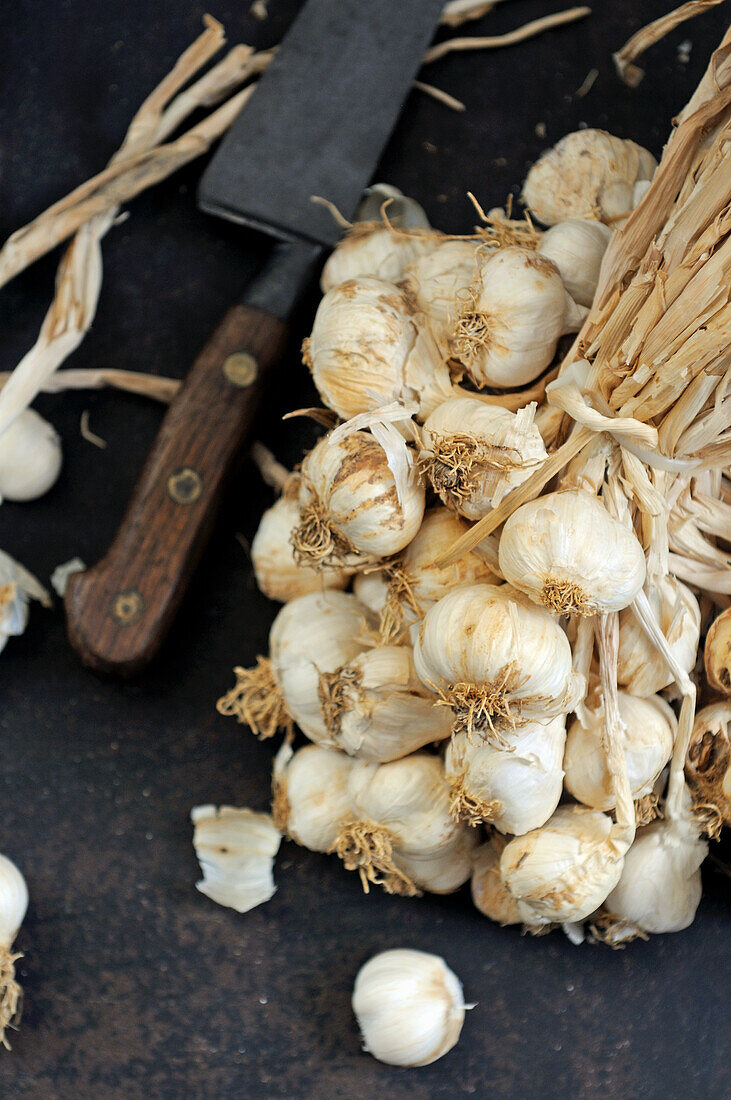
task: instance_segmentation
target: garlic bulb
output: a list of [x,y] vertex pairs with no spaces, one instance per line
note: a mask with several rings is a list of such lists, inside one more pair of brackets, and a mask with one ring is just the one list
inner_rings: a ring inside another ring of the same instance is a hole
[[[688,587],[673,576],[653,576],[646,586],[646,595],[670,649],[683,670],[689,673],[695,664],[701,625],[701,614],[697,599]],[[651,696],[672,683],[675,678],[662,656],[648,637],[630,608],[620,613],[618,668],[618,684],[632,694],[639,696]]]
[[655,159],[647,150],[631,141],[621,139],[601,130],[585,129],[565,135],[554,147],[543,154],[530,170],[523,187],[522,200],[541,223],[550,226],[568,219],[586,219],[602,221],[610,225],[620,225],[635,206],[635,184],[651,179],[657,166]]
[[344,589],[347,585],[350,575],[347,570],[332,569],[320,571],[296,561],[291,541],[292,530],[299,524],[299,508],[296,501],[286,494],[281,497],[263,514],[251,546],[251,560],[259,589],[270,599],[286,602],[296,597],[325,588]]
[[275,759],[273,773],[273,794],[272,817],[277,828],[297,843],[313,851],[326,853],[332,851],[343,823],[351,817],[346,784],[355,761],[340,751],[310,744],[294,753],[289,743],[284,741]]
[[9,637],[21,635],[27,626],[28,618],[28,604],[30,599],[35,599],[45,607],[51,607],[51,598],[47,591],[33,575],[5,552],[0,551],[0,653],[5,646]]
[[519,507],[505,523],[500,541],[499,555],[500,567],[507,581],[527,594],[536,602],[560,613],[596,614],[626,608],[641,588],[645,578],[645,557],[641,545],[632,531],[610,515],[600,500],[584,490],[576,489],[546,494]]
[[269,815],[227,806],[204,805],[196,807],[191,811],[191,820],[194,826],[193,843],[203,876],[195,887],[216,903],[230,907],[241,913],[246,912],[270,899],[276,890],[273,879],[273,860],[280,846],[281,836]]
[[457,589],[444,597],[428,611],[420,627],[414,653],[416,671],[423,683],[437,692],[454,713],[454,732],[466,731],[469,739],[475,734],[504,746],[503,731],[524,725],[531,720],[545,721],[572,710],[584,692],[583,678],[573,673],[571,647],[556,618],[536,607],[512,587],[482,584]]
[[353,585],[353,591],[357,598],[374,614],[380,614],[389,596],[389,578],[387,572],[381,568],[371,572],[364,572],[356,574]]
[[685,775],[694,797],[697,813],[705,811],[714,833],[721,824],[731,825],[731,701],[726,700],[705,707],[697,713],[685,764]]
[[331,254],[323,268],[320,283],[323,294],[347,281],[369,276],[395,284],[401,281],[407,268],[419,257],[430,252],[441,237],[434,230],[413,228],[406,232],[393,228],[381,221],[355,222]]
[[598,283],[600,269],[603,256],[612,235],[612,230],[601,222],[576,219],[570,219],[556,224],[544,234],[538,246],[538,252],[554,263],[558,270],[567,291],[578,305],[591,306]]
[[453,357],[462,364],[470,378],[477,387],[492,386],[512,389],[535,380],[552,361],[561,335],[578,329],[587,311],[570,299],[555,265],[533,250],[519,247],[505,247],[488,253],[482,258],[473,282],[460,307],[451,347]]
[[471,891],[473,902],[477,909],[492,920],[503,925],[520,924],[522,919],[519,913],[517,904],[504,885],[500,871],[500,859],[507,841],[498,834],[493,834],[486,844],[477,849],[473,856],[473,873],[471,883]]
[[470,520],[478,520],[491,511],[509,491],[529,477],[537,465],[548,457],[545,446],[534,420],[536,405],[531,403],[517,413],[467,397],[456,397],[442,403],[427,419],[421,432],[419,462],[434,490],[445,504]]
[[0,855],[0,1044],[9,1050],[10,1046],[6,1036],[6,1029],[18,1020],[22,1003],[22,990],[15,978],[15,963],[22,955],[12,952],[12,946],[25,916],[28,904],[28,891],[24,877],[12,861],[4,855]]
[[565,717],[560,715],[545,724],[533,721],[511,732],[503,733],[505,747],[470,742],[465,732],[457,733],[447,747],[445,758],[445,775],[451,789],[453,814],[476,826],[481,822],[490,823],[501,832],[520,835],[545,823],[557,807],[562,793],[563,775],[562,762],[566,737]]
[[435,707],[435,696],[417,679],[410,646],[381,646],[364,652],[331,673],[322,673],[320,681],[321,708],[328,733],[328,743],[364,760],[380,762],[398,759],[430,743],[450,737],[451,719],[444,709]]
[[464,1021],[465,1005],[461,983],[441,957],[416,950],[396,949],[379,953],[362,966],[355,981],[352,1004],[363,1039],[363,1049],[380,1061],[390,1065],[407,1066],[429,1065],[447,1053],[458,1041]]
[[401,488],[401,499],[384,450],[370,434],[358,430],[335,443],[325,435],[306,456],[302,464],[299,498],[300,521],[291,534],[296,560],[320,568],[355,568],[397,553],[407,545],[419,530],[425,506],[424,488],[411,476]]
[[704,657],[706,676],[711,687],[722,694],[731,695],[731,608],[727,608],[722,614],[715,619],[708,631],[705,644]]
[[0,500],[21,502],[33,500],[45,494],[55,483],[59,475],[62,463],[61,439],[53,426],[32,409],[25,409],[0,436]]
[[451,377],[428,326],[419,324],[410,299],[391,283],[370,276],[349,280],[328,291],[320,302],[310,338],[303,345],[303,355],[323,402],[345,420],[396,400],[418,400],[421,414],[425,415],[451,392]]
[[402,285],[428,320],[431,329],[440,347],[447,353],[463,299],[467,294],[474,279],[481,254],[478,250],[479,241],[447,238],[434,243],[432,247],[412,263],[405,273]]
[[[632,798],[636,800],[652,792],[657,779],[670,758],[677,729],[676,719],[669,705],[660,697],[637,698],[620,691],[618,697],[619,712],[624,726],[621,735]],[[594,708],[583,706],[581,721],[578,717],[569,725],[564,761],[566,790],[578,801],[593,809],[610,811],[615,804],[612,782],[602,745],[604,718],[603,708],[599,705]]]
[[355,760],[348,776],[348,795],[351,817],[340,829],[334,848],[348,870],[358,870],[365,892],[371,883],[382,885],[387,892],[413,896],[423,890],[439,893],[452,893],[470,877],[470,854],[475,845],[475,831],[451,818],[449,794],[441,762],[437,757],[417,753],[382,765]]

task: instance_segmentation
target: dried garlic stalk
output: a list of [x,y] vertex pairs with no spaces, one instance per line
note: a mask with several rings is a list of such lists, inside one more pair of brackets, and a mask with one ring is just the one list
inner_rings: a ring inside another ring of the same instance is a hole
[[618,76],[630,87],[637,87],[644,76],[644,70],[632,63],[651,46],[658,42],[680,24],[718,5],[724,0],[691,0],[655,20],[642,28],[631,37],[620,50],[612,55]]

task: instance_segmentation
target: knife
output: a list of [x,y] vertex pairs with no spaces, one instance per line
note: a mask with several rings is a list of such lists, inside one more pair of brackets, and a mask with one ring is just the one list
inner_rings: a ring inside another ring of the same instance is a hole
[[238,303],[229,310],[194,363],[164,419],[110,549],[98,564],[69,578],[65,599],[68,637],[85,664],[98,671],[129,675],[144,667],[158,651],[206,543],[224,484],[251,429],[266,374],[280,357],[286,341],[288,317],[341,232],[330,214],[311,197],[324,196],[348,217],[353,213],[396,121],[438,21],[445,0],[308,0],[202,178],[197,201],[203,210],[262,231],[276,239],[269,260]]

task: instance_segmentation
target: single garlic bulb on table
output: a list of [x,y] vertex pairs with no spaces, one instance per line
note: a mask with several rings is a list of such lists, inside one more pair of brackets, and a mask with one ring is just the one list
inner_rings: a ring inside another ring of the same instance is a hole
[[317,310],[311,335],[303,346],[303,355],[323,402],[345,420],[396,400],[418,400],[421,415],[426,415],[451,393],[452,385],[448,369],[428,325],[421,324],[407,295],[393,284],[377,278],[362,276],[334,287],[325,294]]
[[4,855],[0,855],[0,1044],[9,1050],[10,1046],[6,1036],[6,1029],[17,1021],[22,1003],[22,990],[15,978],[15,962],[22,956],[12,951],[13,944],[25,916],[28,904],[28,891],[24,877],[12,861]]
[[295,559],[291,538],[292,532],[300,521],[300,513],[296,499],[286,493],[263,513],[251,547],[251,559],[258,587],[268,598],[284,603],[302,595],[328,588],[343,590],[347,585],[351,574],[348,570],[331,569],[320,571],[299,562]]
[[452,709],[455,733],[465,731],[469,739],[483,739],[504,747],[504,731],[520,728],[530,721],[545,721],[572,710],[585,692],[583,677],[574,673],[570,643],[555,617],[536,607],[513,587],[482,584],[457,589],[444,597],[428,611],[420,627],[413,655],[417,673],[425,685],[439,692],[442,701]]
[[537,251],[556,266],[566,289],[574,301],[581,306],[591,306],[597,287],[602,260],[613,231],[601,222],[578,219],[570,219],[558,223],[547,230],[541,239]]
[[497,249],[482,258],[470,289],[462,301],[452,339],[451,352],[477,387],[491,386],[513,389],[535,380],[553,360],[560,336],[579,329],[586,311],[571,299],[554,264],[533,250],[516,246]]
[[479,259],[482,253],[478,252],[479,241],[446,238],[433,244],[432,248],[413,262],[404,274],[402,287],[412,298],[420,312],[424,314],[440,347],[447,354],[463,299],[474,280]]
[[539,221],[548,226],[571,219],[587,219],[601,221],[613,226],[619,226],[634,208],[636,196],[644,190],[636,185],[651,180],[657,166],[655,159],[647,150],[631,141],[618,138],[602,130],[584,129],[566,135],[552,148],[543,154],[530,170],[523,186],[522,200]]
[[508,841],[498,834],[492,834],[486,843],[477,849],[473,855],[473,871],[471,883],[472,900],[476,908],[490,919],[502,925],[514,925],[522,922],[515,899],[508,892],[500,874],[500,858]]
[[[672,653],[683,671],[690,672],[695,665],[701,626],[701,614],[697,599],[687,586],[671,575],[649,577],[645,586],[647,598]],[[635,696],[652,696],[673,682],[674,676],[661,654],[649,639],[632,610],[628,608],[619,615],[618,685]]]
[[531,721],[515,730],[503,732],[504,747],[469,740],[466,732],[456,733],[445,752],[445,774],[452,796],[451,813],[471,824],[488,823],[503,833],[520,835],[545,823],[556,808],[561,797],[564,775],[562,765],[566,737],[565,716],[559,715],[546,723]]
[[470,520],[479,520],[497,505],[506,494],[529,477],[537,465],[547,457],[547,451],[534,420],[536,405],[531,403],[517,413],[467,397],[455,397],[442,403],[426,420],[420,434],[419,465],[444,504]]
[[722,825],[731,826],[731,701],[726,700],[705,707],[697,713],[685,764],[685,774],[699,812],[706,811],[709,823],[715,827],[714,831]]
[[55,483],[59,475],[62,463],[62,450],[60,437],[53,426],[32,409],[25,409],[0,436],[0,500],[23,502],[35,499],[46,493]]
[[715,619],[708,631],[705,644],[704,659],[707,680],[711,687],[722,694],[731,695],[731,608],[727,608],[722,614]]
[[506,522],[500,540],[499,554],[500,568],[507,581],[531,597],[534,601],[559,613],[597,614],[623,609],[629,605],[641,588],[645,578],[645,558],[643,550],[633,531],[612,517],[599,499],[583,489],[571,489],[544,495],[519,507]]
[[324,436],[306,456],[302,464],[298,502],[301,518],[291,534],[296,561],[319,568],[358,568],[399,552],[413,539],[420,527],[425,505],[424,489],[412,475],[398,488],[386,455],[379,443],[367,432],[357,431],[334,443],[329,436]]
[[441,957],[415,950],[393,949],[374,956],[360,970],[356,979],[352,999],[352,1005],[363,1039],[363,1049],[385,1064],[411,1067],[429,1065],[446,1054],[458,1041],[462,1029],[466,1007],[461,984]]

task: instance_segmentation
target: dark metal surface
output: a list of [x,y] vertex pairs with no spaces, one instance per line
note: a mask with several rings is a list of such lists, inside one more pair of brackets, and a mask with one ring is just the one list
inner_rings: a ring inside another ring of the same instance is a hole
[[[0,656],[0,849],[19,862],[28,879],[32,902],[19,940],[27,1009],[11,1055],[0,1049],[0,1095],[25,1100],[138,1097],[370,1100],[382,1093],[396,1100],[619,1098],[659,1100],[728,1096],[728,879],[707,867],[704,898],[695,924],[684,933],[630,945],[624,952],[573,947],[558,934],[536,940],[491,925],[472,908],[467,894],[413,901],[361,893],[358,881],[330,860],[284,843],[276,867],[277,893],[270,903],[242,917],[199,896],[188,814],[194,804],[211,801],[264,809],[272,749],[214,712],[214,701],[230,684],[233,663],[249,664],[264,647],[275,608],[257,592],[237,531],[250,540],[270,495],[247,465],[231,497],[175,630],[158,664],[130,685],[101,682],[79,667],[64,637],[62,610],[32,609],[30,627]],[[468,112],[459,116],[414,93],[377,173],[423,201],[435,225],[460,233],[473,224],[468,187],[486,207],[504,201],[541,149],[581,123],[604,126],[660,152],[670,118],[688,98],[725,23],[723,7],[680,29],[646,56],[646,81],[635,91],[617,84],[608,54],[668,3],[616,0],[582,23],[508,51],[447,58],[424,75],[467,102]],[[106,163],[141,99],[196,34],[203,8],[184,1],[39,0],[5,6],[0,97],[0,236],[5,235]],[[71,363],[165,372],[174,362],[185,368],[239,288],[264,259],[258,239],[197,213],[193,193],[201,167],[194,166],[134,202],[130,216],[104,242],[105,282],[95,328]],[[47,497],[31,505],[0,507],[0,545],[42,576],[75,554],[94,562],[108,544],[160,419],[160,409],[132,397],[104,392],[43,397],[37,405],[64,436],[66,462],[60,481]],[[419,1071],[392,1070],[361,1053],[348,1002],[356,970],[371,953],[402,944],[444,954],[477,1006],[467,1017],[460,1043],[444,1060]],[[283,412],[315,402],[296,350],[316,306],[314,295],[300,316],[288,361],[262,409],[260,435],[288,465],[297,462],[318,431],[305,422],[280,423]],[[55,255],[0,291],[1,369],[9,369],[32,343],[51,294]],[[268,46],[282,35],[298,4],[269,0],[270,19],[259,25],[239,4],[225,0],[214,7],[231,38]],[[467,33],[500,33],[547,10],[540,0],[499,6]],[[83,409],[109,447],[100,452],[78,436]],[[574,94],[594,66],[600,75],[584,99]],[[676,54],[684,38],[693,43],[687,65]]]
[[325,197],[350,219],[397,119],[438,20],[444,0],[307,0],[251,99],[233,125],[200,182],[199,203],[203,209],[286,238],[301,237],[332,246],[343,232],[328,210],[312,202],[312,196]]

